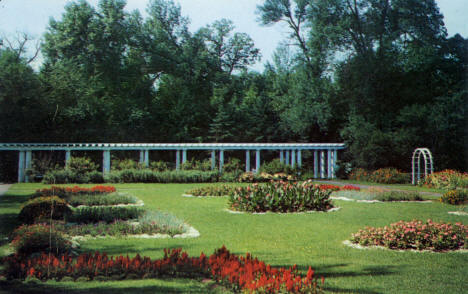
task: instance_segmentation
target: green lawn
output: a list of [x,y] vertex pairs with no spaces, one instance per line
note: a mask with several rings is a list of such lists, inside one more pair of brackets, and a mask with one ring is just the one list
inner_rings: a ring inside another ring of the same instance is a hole
[[[194,255],[199,255],[201,251],[210,254],[223,244],[234,253],[241,254],[249,252],[260,259],[275,266],[290,266],[295,264],[305,272],[310,264],[320,276],[326,276],[326,292],[339,293],[467,293],[468,253],[432,253],[398,252],[378,249],[364,250],[353,249],[342,244],[351,234],[366,226],[384,226],[397,221],[414,219],[468,223],[468,216],[449,215],[447,211],[456,211],[457,207],[439,203],[360,203],[334,200],[334,204],[343,208],[337,212],[287,215],[269,213],[265,215],[231,214],[223,210],[227,207],[227,198],[190,198],[182,197],[183,192],[201,184],[128,184],[116,186],[118,190],[131,193],[143,200],[147,208],[159,209],[171,212],[193,226],[201,233],[200,237],[192,239],[144,239],[94,240],[83,243],[81,249],[85,251],[104,251],[110,254],[140,254],[152,257],[163,257],[162,249],[180,247]],[[205,293],[213,289],[211,285],[196,281],[174,279],[170,280],[154,280],[107,282],[64,283],[50,282],[37,285],[11,284],[2,286],[0,293],[41,292],[82,293],[86,292],[119,293],[139,292],[144,293]],[[17,184],[12,187],[8,193],[0,198],[0,233],[1,243],[0,252],[5,253],[8,246],[4,238],[17,225],[16,218],[20,206],[35,189],[45,186],[37,184]]]

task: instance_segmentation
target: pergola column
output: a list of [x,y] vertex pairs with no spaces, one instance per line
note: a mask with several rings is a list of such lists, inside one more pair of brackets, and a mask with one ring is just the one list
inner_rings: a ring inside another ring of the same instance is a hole
[[149,166],[149,150],[145,150],[144,153],[144,166],[147,167]]
[[[32,165],[32,152],[31,150],[27,150],[25,156],[25,169],[30,169]],[[25,172],[25,182],[29,182],[29,177],[28,177]]]
[[256,173],[259,173],[261,165],[260,152],[260,150],[256,150]]
[[187,151],[185,148],[182,152],[182,163],[185,163],[187,160]]
[[302,166],[302,157],[301,150],[297,150],[297,164],[300,169]]
[[289,165],[290,163],[290,153],[288,149],[286,152],[286,165]]
[[329,148],[327,151],[327,179],[331,179],[332,177],[332,152]]
[[19,151],[18,171],[18,182],[20,182],[20,183],[24,181],[25,171],[25,151]]
[[320,164],[321,178],[324,179],[325,177],[325,152],[326,151],[322,150],[320,152]]
[[282,150],[280,150],[280,163],[284,163],[284,151]]
[[179,170],[180,168],[180,150],[177,150],[176,153],[176,170]]
[[144,155],[145,151],[144,150],[140,150],[139,162],[142,166],[144,162],[144,157],[145,153]]
[[314,152],[314,178],[318,178],[318,152],[316,149]]
[[294,168],[296,164],[296,154],[295,150],[292,150],[291,153],[291,164],[292,168]]
[[246,150],[246,172],[249,172],[250,170],[250,150]]
[[103,173],[105,174],[109,172],[110,170],[111,163],[110,160],[110,150],[104,150],[103,153]]
[[216,151],[214,150],[212,150],[211,153],[211,169],[213,170],[215,169],[216,161],[216,153],[215,155]]
[[337,154],[337,150],[335,149],[333,150],[333,154],[332,171],[332,178],[335,179],[336,177],[337,157],[338,159]]
[[67,166],[68,165],[71,158],[71,150],[66,150],[65,155],[65,166]]
[[224,157],[224,150],[220,150],[219,153],[219,171],[221,172],[223,171]]

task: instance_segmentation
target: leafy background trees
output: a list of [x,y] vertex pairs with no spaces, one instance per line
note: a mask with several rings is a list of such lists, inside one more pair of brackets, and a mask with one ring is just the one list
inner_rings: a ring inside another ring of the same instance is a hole
[[407,169],[409,159],[414,148],[424,146],[433,150],[437,168],[468,169],[468,89],[467,85],[468,53],[468,40],[459,35],[448,38],[441,13],[433,0],[266,0],[257,9],[259,25],[272,25],[279,22],[285,23],[290,32],[262,73],[249,71],[248,67],[259,60],[261,54],[248,34],[235,32],[231,20],[222,19],[192,32],[188,28],[189,20],[181,14],[181,8],[170,0],[150,0],[145,18],[138,11],[127,12],[124,0],[101,0],[96,8],[82,0],[68,4],[61,20],[51,20],[42,42],[43,63],[39,71],[33,71],[24,50],[27,39],[15,45],[2,39],[0,47],[0,141],[8,142],[253,142],[346,142],[348,146],[344,159],[357,167],[373,168],[392,166]]

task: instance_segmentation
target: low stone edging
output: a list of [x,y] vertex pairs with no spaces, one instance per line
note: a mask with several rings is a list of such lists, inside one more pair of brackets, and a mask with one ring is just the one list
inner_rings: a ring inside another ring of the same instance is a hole
[[129,238],[154,239],[177,238],[185,239],[186,238],[195,238],[200,236],[200,234],[198,230],[191,226],[188,226],[188,229],[186,233],[181,234],[177,234],[173,236],[171,236],[168,234],[159,234],[161,233],[151,235],[147,234],[131,235],[121,235],[117,237],[115,236],[98,236],[94,237],[90,235],[78,236],[74,236],[70,238],[74,241],[83,241],[95,239],[108,239]]
[[434,202],[430,200],[416,201],[412,200],[412,201],[390,201],[370,200],[363,200],[353,199],[345,197],[339,196],[331,196],[330,199],[335,200],[351,201],[355,202],[366,203],[430,203]]
[[460,211],[452,211],[450,212],[447,213],[449,214],[461,216],[468,216],[468,212]]
[[353,243],[349,240],[346,240],[341,243],[347,246],[355,249],[364,250],[370,250],[375,249],[386,250],[394,252],[407,252],[407,251],[419,253],[446,253],[451,252],[464,253],[468,253],[468,249],[449,250],[443,251],[424,250],[410,249],[392,249],[382,246],[370,245],[372,246],[361,246],[363,245]]
[[253,212],[253,213],[241,211],[236,211],[225,208],[224,211],[226,211],[232,214],[247,214],[258,215],[273,214],[283,215],[292,214],[296,214],[315,213],[319,213],[332,212],[337,211],[341,209],[341,207],[335,207],[325,211],[316,211],[314,210],[302,212],[285,212],[287,213],[281,212],[269,212],[271,211],[265,212]]

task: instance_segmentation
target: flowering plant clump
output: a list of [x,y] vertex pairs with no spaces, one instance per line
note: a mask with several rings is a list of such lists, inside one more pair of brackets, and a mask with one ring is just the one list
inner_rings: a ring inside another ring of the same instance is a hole
[[341,187],[340,186],[340,190],[347,191],[359,191],[361,190],[360,187],[352,185],[346,184],[348,185],[345,185]]
[[133,259],[127,256],[109,257],[106,253],[83,254],[75,258],[67,254],[57,256],[45,254],[27,258],[22,258],[17,255],[4,258],[7,267],[6,276],[11,279],[34,277],[45,281],[51,279],[61,280],[65,277],[69,277],[75,280],[81,277],[93,280],[135,279],[169,277],[211,277],[216,281],[224,284],[234,290],[249,293],[321,293],[325,278],[321,277],[321,286],[317,281],[313,269],[309,267],[306,277],[299,275],[295,266],[288,269],[272,267],[246,253],[245,257],[232,254],[223,246],[208,258],[203,252],[199,257],[190,257],[180,249],[164,250],[164,258],[152,260],[148,257],[141,257],[138,253]]
[[468,191],[466,190],[451,190],[443,194],[443,196],[439,198],[439,201],[442,202],[454,205],[465,204],[468,200]]
[[409,222],[401,221],[392,224],[383,228],[379,228],[367,227],[357,233],[352,235],[351,242],[365,246],[383,246],[392,249],[410,249],[438,251],[449,250],[455,250],[467,247],[468,230],[468,226],[465,226],[460,223],[453,224],[447,223],[437,223],[430,220],[423,222],[418,220],[414,220]]
[[252,212],[263,212],[267,211],[278,212],[294,212],[315,210],[320,211],[324,211],[333,207],[330,198],[331,191],[325,189],[321,189],[319,185],[315,185],[310,181],[299,183],[295,182],[293,183],[279,181],[281,182],[272,182],[261,185],[253,184],[246,187],[240,187],[230,194],[229,204],[232,209],[236,210]]
[[108,186],[99,185],[89,188],[85,188],[77,186],[71,187],[51,186],[50,188],[38,189],[33,196],[33,198],[37,197],[46,196],[51,196],[55,195],[59,197],[64,198],[75,195],[91,194],[95,195],[102,194],[106,194],[116,192],[116,188],[113,186]]
[[352,171],[349,176],[349,179],[359,181],[366,181],[387,184],[408,183],[410,182],[410,178],[409,174],[404,173],[394,168],[384,168],[373,171],[367,171],[361,168],[357,168]]
[[371,173],[364,169],[360,168],[357,168],[352,170],[348,177],[349,177],[350,180],[363,181],[369,181],[369,180]]
[[320,184],[318,185],[319,189],[323,190],[338,191],[340,190],[340,186],[336,185],[328,184]]
[[235,187],[227,185],[220,185],[222,186],[216,185],[218,186],[209,186],[192,189],[186,192],[188,194],[195,196],[224,196],[228,195],[234,191]]
[[427,177],[424,181],[423,185],[440,189],[455,189],[458,187],[464,188],[468,188],[468,173],[463,173],[453,170],[448,169],[439,172],[433,173]]

